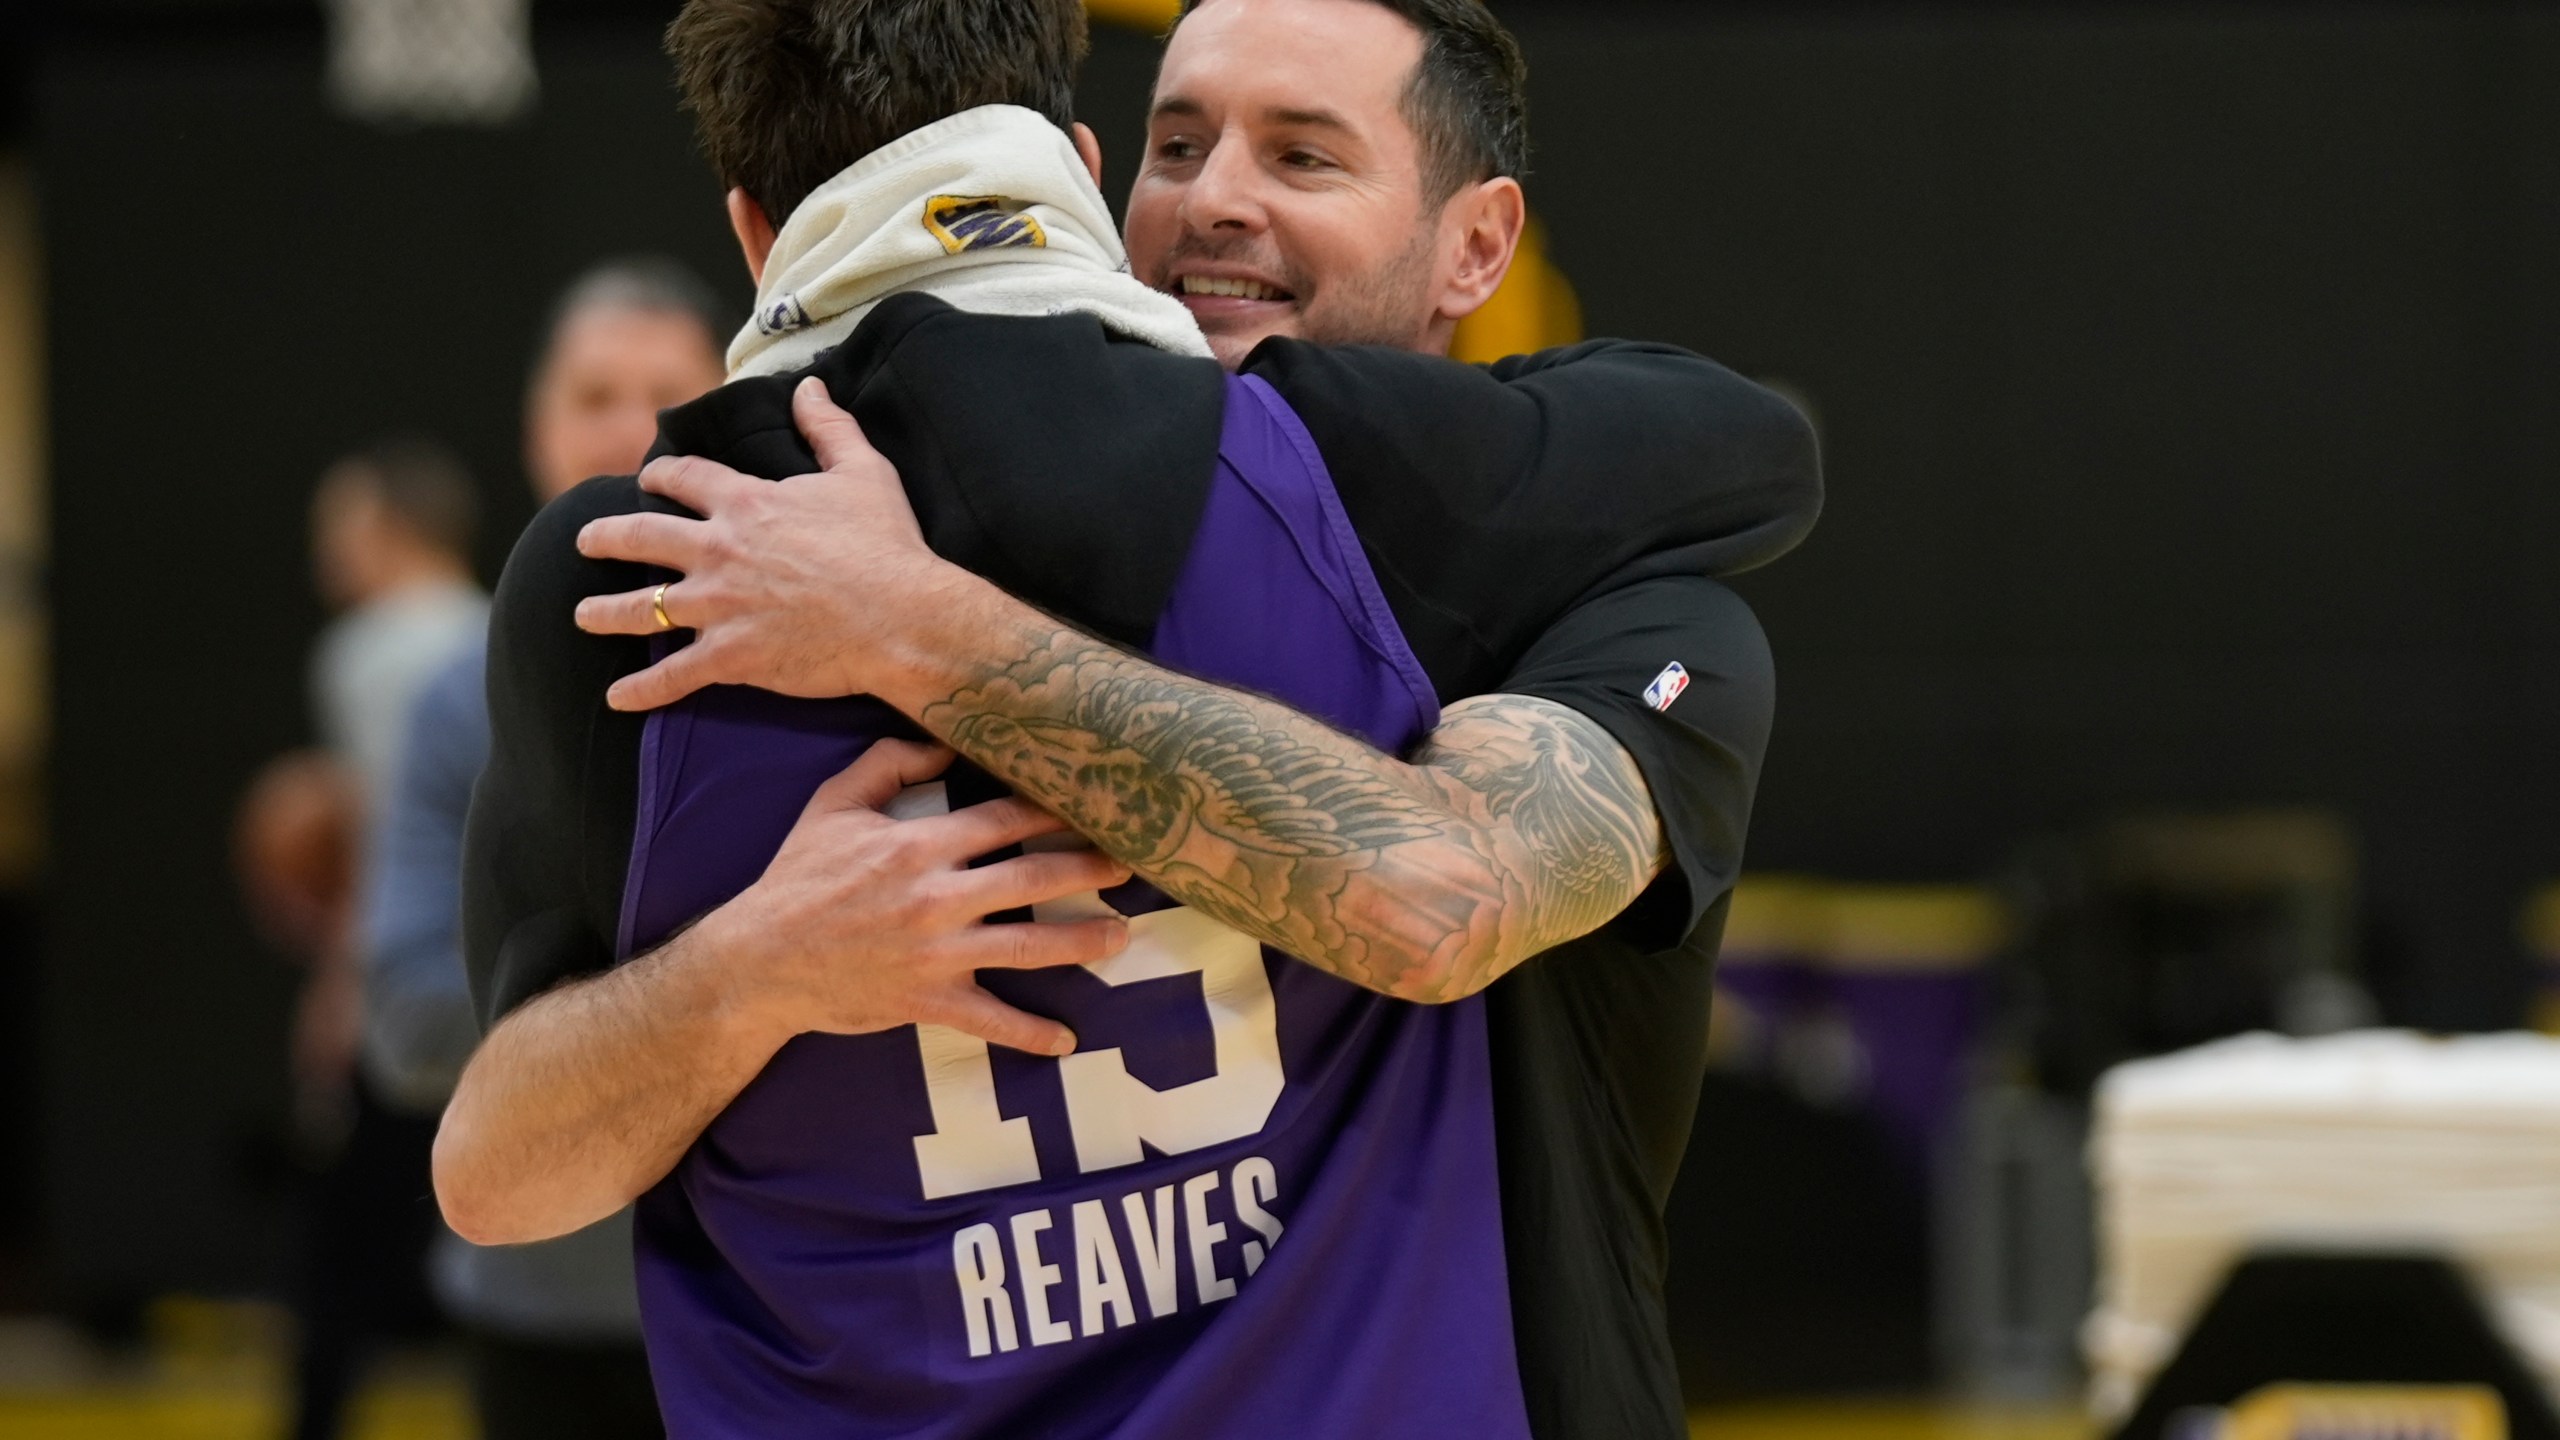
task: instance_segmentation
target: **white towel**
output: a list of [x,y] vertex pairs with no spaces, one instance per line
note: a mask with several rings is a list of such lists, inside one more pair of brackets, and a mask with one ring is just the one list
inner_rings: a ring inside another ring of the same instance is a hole
[[796,371],[845,339],[878,301],[894,293],[921,290],[964,310],[1026,317],[1088,312],[1116,332],[1172,352],[1205,357],[1211,353],[1192,315],[1179,301],[1134,279],[1105,203],[1067,135],[1033,110],[1002,105],[972,109],[919,129],[875,151],[813,191],[783,223],[765,269],[754,315],[727,353],[731,378]]
[[2560,1399],[2560,1039],[2520,1034],[2437,1039],[2401,1032],[2359,1032],[2306,1041],[2254,1034],[2116,1068],[2099,1085],[2091,1155],[2099,1190],[2103,1260],[2098,1307],[2084,1331],[2098,1413],[2120,1422],[2239,1258],[2261,1244],[2343,1250],[2439,1249],[2464,1265],[2511,1341]]

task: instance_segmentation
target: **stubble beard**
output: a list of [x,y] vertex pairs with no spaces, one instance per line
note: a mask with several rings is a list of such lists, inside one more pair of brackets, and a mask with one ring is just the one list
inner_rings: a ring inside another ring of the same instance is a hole
[[1304,341],[1326,345],[1375,345],[1418,350],[1433,320],[1430,292],[1436,234],[1433,226],[1423,226],[1405,249],[1374,270],[1341,278],[1318,291],[1315,303],[1302,308],[1296,334]]
[[[1437,226],[1420,225],[1409,245],[1377,267],[1310,284],[1303,270],[1276,264],[1263,267],[1284,278],[1291,293],[1299,297],[1294,318],[1275,329],[1235,335],[1207,334],[1214,353],[1230,369],[1236,368],[1260,341],[1274,334],[1322,345],[1371,345],[1421,350],[1435,314],[1429,300]],[[1168,275],[1177,259],[1242,259],[1232,251],[1193,242],[1179,245],[1158,268]],[[1155,287],[1171,292],[1171,286],[1159,278]]]

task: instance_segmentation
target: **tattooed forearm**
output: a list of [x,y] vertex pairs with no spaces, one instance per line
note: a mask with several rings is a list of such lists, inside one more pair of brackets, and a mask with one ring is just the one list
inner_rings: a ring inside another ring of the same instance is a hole
[[987,665],[917,717],[963,754],[1047,808],[1180,901],[1358,984],[1407,999],[1441,1001],[1470,995],[1522,959],[1606,923],[1664,864],[1659,824],[1639,772],[1607,732],[1564,706],[1524,697],[1490,696],[1455,705],[1414,764],[1403,763],[1274,702],[1164,670],[1076,633],[1056,630],[1009,663]]
[[1648,788],[1632,759],[1607,731],[1568,707],[1535,698],[1495,695],[1452,705],[1416,763],[1451,776],[1481,805],[1505,862],[1527,875],[1531,898],[1522,922],[1534,951],[1585,934],[1615,917],[1668,862],[1665,840]]

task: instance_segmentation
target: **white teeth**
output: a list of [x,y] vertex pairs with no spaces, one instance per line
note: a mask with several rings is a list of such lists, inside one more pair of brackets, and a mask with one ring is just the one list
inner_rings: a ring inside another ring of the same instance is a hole
[[1277,299],[1280,292],[1257,281],[1193,276],[1183,276],[1180,283],[1183,293],[1190,295],[1229,297],[1260,301]]

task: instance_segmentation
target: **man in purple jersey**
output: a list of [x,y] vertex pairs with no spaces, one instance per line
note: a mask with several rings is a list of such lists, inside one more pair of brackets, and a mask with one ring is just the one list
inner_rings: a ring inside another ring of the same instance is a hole
[[[1081,412],[1004,471],[954,387],[931,387],[937,335],[976,360],[967,389],[1003,390],[1005,358],[1074,339],[880,301],[869,321],[828,327],[878,294],[850,260],[903,219],[956,255],[1091,244],[1072,209],[968,170],[898,173],[986,132],[966,113],[879,148],[807,195],[758,175],[753,145],[725,156],[712,111],[756,108],[755,86],[687,77],[763,295],[742,352],[824,386],[733,385],[719,405],[669,414],[664,441],[770,476],[809,467],[775,436],[797,421],[837,469],[775,487],[709,466],[652,477],[715,519],[709,527],[597,499],[586,550],[679,562],[689,578],[604,599],[610,567],[553,581],[511,565],[526,653],[511,662],[504,593],[491,689],[504,749],[513,670],[568,697],[548,725],[597,738],[609,729],[561,675],[588,665],[526,615],[583,599],[600,634],[702,627],[704,641],[615,691],[628,707],[739,679],[806,696],[877,695],[1085,832],[1154,884],[1071,900],[1121,871],[1055,854],[950,868],[1038,828],[1001,800],[939,820],[891,820],[879,808],[946,762],[890,741],[900,722],[875,700],[795,702],[714,688],[654,717],[637,751],[636,841],[611,896],[629,966],[527,1003],[491,1037],[440,1146],[440,1189],[466,1231],[523,1239],[641,1187],[653,1344],[686,1350],[667,1400],[678,1433],[773,1433],[829,1421],[940,1434],[1634,1433],[1678,1419],[1659,1342],[1659,1196],[1686,1130],[1709,959],[1767,724],[1767,658],[1746,610],[1697,576],[1774,553],[1644,510],[1721,460],[1812,475],[1799,422],[1755,401],[1669,446],[1683,414],[1732,402],[1730,376],[1663,401],[1603,348],[1470,375],[1381,355],[1246,343],[1277,331],[1431,346],[1497,283],[1518,229],[1518,56],[1470,5],[1218,0],[1176,36],[1132,233],[1152,191],[1175,212],[1140,271],[1184,300],[1250,379],[1227,384],[1208,486],[1140,450],[1089,493],[1076,471],[1110,433]],[[581,971],[550,917],[509,899],[474,959],[494,1012]],[[1129,368],[1168,412],[1191,398],[1178,362],[1099,353],[1054,375]],[[1152,306],[1068,288],[1064,305],[1171,348]],[[962,310],[1015,306],[999,274],[943,282]],[[483,789],[490,869],[506,869],[512,798]],[[1046,913],[1004,941],[969,924],[1003,898]],[[905,473],[904,490],[823,394],[849,402]],[[1057,579],[1021,548],[1045,545],[1092,568]],[[996,792],[982,773],[951,771],[942,801]],[[1125,508],[1103,532],[1057,492]],[[1252,93],[1272,73],[1308,87],[1295,103]],[[969,979],[1003,962],[1077,969]],[[574,505],[528,545],[565,540]]]

